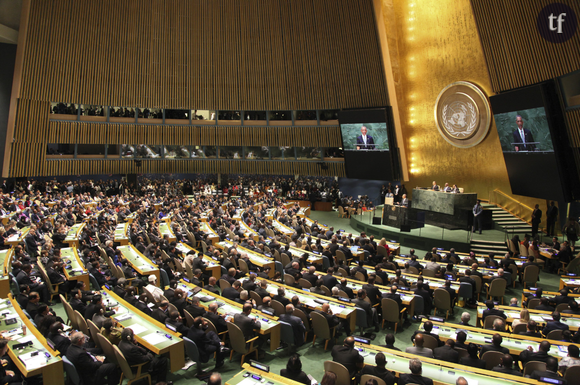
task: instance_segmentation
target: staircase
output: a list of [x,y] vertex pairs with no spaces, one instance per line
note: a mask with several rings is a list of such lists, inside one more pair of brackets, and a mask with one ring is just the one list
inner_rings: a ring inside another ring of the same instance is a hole
[[486,255],[490,253],[494,253],[497,256],[503,257],[504,253],[508,251],[507,246],[505,242],[497,241],[475,240],[471,240],[470,245],[471,249],[474,253],[479,254]]

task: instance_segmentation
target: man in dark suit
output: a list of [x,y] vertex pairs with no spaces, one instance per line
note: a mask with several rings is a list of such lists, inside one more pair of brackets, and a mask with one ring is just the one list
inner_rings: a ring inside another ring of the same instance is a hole
[[162,300],[162,301],[157,309],[153,310],[150,316],[163,324],[165,324],[166,321],[168,317],[168,314],[169,302],[165,300]]
[[546,371],[534,370],[529,377],[536,380],[540,380],[542,378],[546,378],[562,380],[562,384],[564,385],[568,384],[566,380],[563,380],[562,376],[558,372],[558,360],[553,357],[549,357],[546,361]]
[[454,347],[456,349],[463,349],[467,350],[469,345],[465,344],[467,337],[467,336],[466,332],[462,331],[461,331],[457,333],[456,339]]
[[166,325],[170,325],[174,327],[177,333],[179,333],[186,336],[189,332],[189,328],[183,323],[184,319],[180,316],[179,312],[174,310],[170,310],[172,311],[169,311],[169,317],[165,320]]
[[378,288],[374,285],[375,283],[376,276],[372,273],[368,278],[368,283],[363,285],[362,287],[365,291],[371,302],[372,307],[373,306],[381,302],[382,294]]
[[549,304],[549,302],[548,298],[544,297],[540,298],[540,304],[537,306],[536,306],[535,310],[548,311],[554,312],[552,311],[556,310]]
[[386,356],[382,353],[378,353],[375,357],[375,362],[376,366],[369,365],[365,365],[360,372],[359,375],[360,376],[367,374],[375,376],[383,380],[386,385],[394,385],[395,381],[395,377],[386,367]]
[[569,293],[569,289],[566,287],[559,291],[559,295],[555,296],[552,300],[556,305],[558,305],[562,303],[569,303],[570,301]]
[[204,286],[204,289],[209,291],[214,294],[219,295],[220,295],[220,289],[217,285],[217,281],[215,277],[211,276],[208,280],[208,284]]
[[524,124],[523,119],[520,115],[516,115],[516,124],[518,128],[513,132],[513,137],[514,149],[516,152],[523,151],[535,151],[535,144],[526,144],[535,141],[531,132],[523,127]]
[[347,278],[342,278],[339,284],[336,285],[336,287],[340,290],[344,291],[347,294],[348,298],[352,299],[354,298],[354,294],[353,290],[349,287],[347,286],[348,282],[346,279]]
[[465,272],[463,277],[460,277],[458,281],[461,283],[467,283],[471,284],[472,288],[472,296],[471,300],[474,300],[477,296],[476,287],[476,283],[471,276],[471,270],[468,268]]
[[547,220],[547,225],[546,229],[548,237],[549,236],[553,236],[555,233],[555,225],[557,220],[558,214],[558,208],[555,206],[554,201],[551,201],[550,205],[548,206],[546,216],[547,214],[546,222]]
[[358,136],[356,140],[356,149],[359,150],[363,149],[366,150],[373,150],[375,149],[375,145],[373,137],[369,135],[367,135],[367,127],[363,125],[361,128],[361,135]]
[[146,294],[141,294],[138,299],[133,305],[136,308],[144,313],[148,315],[151,315],[151,309],[148,307],[147,302],[148,298]]
[[218,334],[227,331],[227,324],[225,320],[222,316],[217,313],[218,308],[218,304],[216,302],[212,302],[208,307],[208,311],[204,315],[205,318],[212,322],[216,329]]
[[532,226],[532,237],[535,237],[538,232],[538,228],[541,221],[542,216],[542,212],[539,208],[539,204],[536,204],[534,209],[532,213],[532,218],[531,222]]
[[506,348],[501,346],[502,341],[503,343],[503,337],[499,334],[497,333],[492,336],[492,344],[488,345],[483,345],[481,349],[480,357],[483,357],[484,353],[488,351],[497,351],[501,352],[505,354],[509,354],[509,350]]
[[422,376],[422,364],[420,360],[416,358],[412,358],[409,362],[409,368],[411,372],[410,374],[401,374],[398,383],[400,385],[412,384],[423,385],[433,385],[433,381],[430,379]]
[[426,321],[423,325],[423,331],[419,330],[416,330],[412,336],[411,339],[412,342],[415,342],[415,336],[419,334],[429,335],[436,339],[438,343],[438,346],[442,346],[443,344],[438,335],[439,334],[432,333],[433,325],[432,321]]
[[435,360],[436,359],[454,363],[458,363],[459,359],[459,352],[454,349],[455,341],[451,339],[448,339],[443,346],[435,348],[433,351]]
[[499,316],[505,319],[507,319],[507,317],[505,313],[501,310],[497,309],[494,308],[494,302],[491,300],[487,300],[486,303],[487,309],[483,311],[482,320],[485,321],[485,318],[490,315],[494,315]]
[[223,297],[233,301],[239,301],[240,295],[239,291],[242,284],[238,281],[234,281],[234,282],[231,287],[225,288],[223,291],[222,295]]
[[287,312],[279,317],[280,321],[285,322],[291,325],[293,330],[294,338],[294,345],[298,346],[302,346],[304,342],[305,326],[302,320],[298,317],[293,315],[294,310],[294,306],[291,304],[287,304],[285,310]]
[[345,320],[341,321],[337,316],[333,314],[329,304],[326,303],[321,306],[321,310],[315,310],[315,312],[324,316],[330,329],[337,326],[337,334],[341,333],[340,329],[344,328],[348,337],[351,333],[350,327],[350,323]]
[[504,354],[500,361],[500,365],[493,367],[492,371],[498,372],[511,375],[518,376],[522,376],[522,373],[517,370],[513,368],[513,359],[511,355],[509,354]]
[[542,335],[538,332],[537,331],[537,325],[535,321],[531,320],[527,322],[527,330],[524,332],[520,332],[519,335],[523,335],[531,337],[540,338],[542,338]]
[[[318,276],[316,273],[316,268],[315,266],[311,266],[308,268],[308,272],[304,273],[302,277],[303,278],[310,282],[313,287],[315,285],[317,280],[318,280]],[[330,286],[329,289],[332,289]]]
[[[252,310],[252,305],[248,303],[243,305],[242,313],[239,313],[234,316],[234,324],[238,326],[241,330],[243,334],[245,339],[248,340],[252,338],[256,335],[255,331],[260,330],[261,326],[261,322],[249,317]],[[258,346],[260,345],[260,338],[256,341]]]
[[546,362],[551,357],[548,353],[551,347],[550,341],[544,340],[540,342],[539,348],[537,352],[533,352],[533,350],[530,345],[526,350],[523,350],[520,354],[520,359],[524,365],[530,361],[537,361]]
[[204,308],[200,305],[200,301],[198,297],[195,296],[191,297],[191,301],[192,302],[183,309],[191,314],[191,316],[195,318],[199,316],[203,316],[205,312]]
[[46,284],[39,279],[31,275],[32,270],[32,266],[29,264],[24,264],[21,271],[15,276],[16,280],[19,285],[28,285],[31,291],[39,293],[42,297],[43,302],[47,303],[50,306],[55,305],[47,300],[51,299],[50,298]]
[[325,286],[331,290],[333,286],[334,288],[338,283],[337,279],[333,276],[335,270],[331,267],[330,266],[327,270],[327,274],[321,277],[323,281],[324,286]]
[[256,287],[255,291],[262,299],[266,297],[270,296],[270,294],[267,290],[268,285],[266,280],[263,280],[259,283],[261,284],[257,287]]
[[375,332],[379,332],[379,324],[377,310],[371,306],[372,305],[365,300],[367,296],[365,289],[359,289],[357,293],[357,298],[354,302],[355,306],[361,308],[365,311],[367,319],[367,326],[372,320],[372,323],[375,327]]
[[415,295],[420,295],[423,299],[424,309],[423,314],[429,314],[431,313],[433,298],[429,292],[429,291],[425,290],[424,287],[424,283],[422,282],[418,282],[417,287],[414,292]]
[[130,328],[125,328],[121,334],[121,341],[118,346],[130,366],[140,364],[145,362],[147,364],[143,366],[143,371],[149,371],[152,377],[156,379],[156,382],[165,382],[168,371],[168,363],[169,361],[167,357],[156,357],[144,348],[137,345],[134,336],[133,330]]
[[400,295],[396,293],[398,288],[396,285],[392,285],[390,291],[390,293],[383,293],[381,297],[390,299],[394,300],[398,305],[399,309],[399,311],[401,310],[403,306],[402,301]]
[[89,385],[97,385],[104,384],[113,385],[118,384],[121,372],[117,369],[116,363],[105,363],[105,357],[101,356],[95,356],[91,354],[83,348],[87,337],[81,332],[74,332],[71,337],[71,344],[66,352],[66,356],[74,365],[83,383]]
[[333,361],[343,365],[348,369],[351,377],[359,370],[361,369],[364,364],[364,359],[360,354],[358,350],[354,349],[354,337],[348,337],[344,340],[344,344],[341,346],[338,345],[334,346],[331,353]]
[[460,359],[459,364],[463,365],[482,369],[486,369],[486,362],[478,358],[478,354],[479,350],[478,346],[472,343],[470,343],[467,348],[468,356],[465,356]]
[[193,324],[186,336],[193,341],[198,348],[201,363],[208,362],[215,352],[216,354],[216,362],[215,369],[220,368],[224,363],[224,351],[222,348],[223,344],[220,340],[216,333],[212,331],[206,332],[207,326],[207,322],[201,317],[196,317],[193,322]]
[[552,321],[547,321],[546,325],[542,331],[542,332],[546,337],[551,331],[556,330],[569,330],[569,325],[565,324],[560,321],[560,313],[556,312],[552,312]]
[[395,337],[394,334],[390,333],[388,333],[385,338],[385,345],[382,345],[382,347],[398,351],[402,351],[394,346],[395,341]]

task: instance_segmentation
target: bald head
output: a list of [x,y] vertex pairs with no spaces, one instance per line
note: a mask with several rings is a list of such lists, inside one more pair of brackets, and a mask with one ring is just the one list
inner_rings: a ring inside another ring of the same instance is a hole
[[354,341],[355,343],[354,337],[350,336],[344,340],[344,346],[352,348],[353,346],[354,348]]
[[424,339],[423,334],[420,333],[415,336],[415,345],[418,347],[422,347],[424,342]]

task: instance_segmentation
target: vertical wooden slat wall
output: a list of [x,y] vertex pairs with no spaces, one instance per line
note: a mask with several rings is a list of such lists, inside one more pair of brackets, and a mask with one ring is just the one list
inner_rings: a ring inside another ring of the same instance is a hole
[[[89,0],[44,0],[31,2],[30,19],[23,65],[23,79],[14,134],[10,164],[10,175],[19,176],[136,172],[133,162],[125,160],[45,160],[47,143],[112,144],[139,143],[171,145],[340,147],[341,143],[339,128],[334,126],[312,127],[212,127],[49,121],[50,102],[57,102],[138,108],[173,108],[177,109],[262,111],[361,108],[388,104],[377,34],[373,26],[372,0],[172,0],[127,0],[122,2]],[[330,162],[328,170],[321,170],[316,163],[286,161],[148,160],[142,162],[142,172],[243,172],[274,174],[344,175],[344,164]]]

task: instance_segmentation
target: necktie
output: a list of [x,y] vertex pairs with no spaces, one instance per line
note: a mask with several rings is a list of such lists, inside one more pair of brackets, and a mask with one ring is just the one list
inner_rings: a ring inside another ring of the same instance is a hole
[[525,135],[523,130],[520,130],[520,134],[522,139],[522,143],[525,143]]

